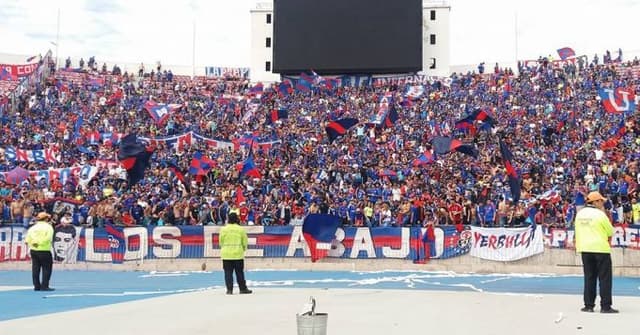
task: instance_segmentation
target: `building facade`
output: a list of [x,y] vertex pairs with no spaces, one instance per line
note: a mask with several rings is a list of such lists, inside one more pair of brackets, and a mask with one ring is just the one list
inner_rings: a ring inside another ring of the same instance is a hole
[[[423,3],[423,25],[422,29],[423,43],[423,57],[421,74],[439,76],[449,76],[450,43],[449,20],[450,6],[444,2],[425,1]],[[279,75],[272,72],[273,64],[273,4],[269,2],[255,4],[255,8],[250,10],[251,18],[251,53],[250,76],[252,82],[273,82],[279,80]]]

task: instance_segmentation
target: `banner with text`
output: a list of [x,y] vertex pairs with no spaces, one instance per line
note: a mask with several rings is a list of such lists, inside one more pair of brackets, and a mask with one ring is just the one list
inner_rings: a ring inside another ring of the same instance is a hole
[[[56,261],[69,263],[82,262],[100,262],[119,263],[125,261],[146,259],[211,258],[220,258],[218,236],[222,226],[161,226],[159,227],[129,227],[89,228],[77,227],[60,232],[56,230],[52,247]],[[458,234],[454,227],[436,227],[432,241],[422,241],[426,230],[422,228],[338,228],[333,243],[322,246],[328,250],[329,257],[359,259],[394,258],[414,261],[424,258],[426,249],[429,253],[428,257],[442,259],[456,257],[468,253],[470,245],[470,234]],[[249,238],[249,248],[246,253],[246,257],[310,257],[310,252],[302,233],[302,226],[245,226]],[[26,228],[21,226],[2,226],[0,230],[0,261],[27,261],[30,256],[24,240]]]
[[499,261],[512,261],[532,256],[543,252],[544,250],[542,227],[538,226],[534,227],[514,228],[486,228],[471,226],[472,238],[472,242],[470,255],[484,259]]

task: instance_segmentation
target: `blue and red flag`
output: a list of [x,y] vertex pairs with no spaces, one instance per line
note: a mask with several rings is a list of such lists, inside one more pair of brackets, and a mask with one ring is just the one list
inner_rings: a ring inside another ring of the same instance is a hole
[[174,112],[181,108],[181,104],[168,104],[158,103],[154,101],[147,101],[144,105],[145,110],[147,110],[151,117],[155,122],[159,126],[163,124]]
[[619,87],[614,90],[609,88],[602,88],[597,91],[602,101],[604,109],[608,112],[613,113],[630,113],[636,110],[635,98],[635,94],[633,89]]
[[327,256],[330,246],[327,248],[318,248],[318,243],[326,243],[330,244],[335,238],[335,234],[341,223],[341,218],[337,216],[328,214],[309,214],[304,220],[302,229],[303,235],[310,250],[312,263]]
[[263,83],[261,82],[258,83],[249,89],[249,95],[256,96],[256,95],[260,95],[263,93],[264,87]]
[[619,123],[619,124],[616,130],[615,131],[615,138],[619,139],[623,137],[627,132],[625,121],[624,117]]
[[240,176],[247,176],[255,178],[261,178],[261,173],[257,167],[254,161],[253,156],[253,143],[252,143],[248,154],[247,157],[243,163],[239,167],[240,172]]
[[267,124],[271,124],[277,121],[277,120],[284,119],[288,118],[288,112],[285,108],[281,108],[279,109],[275,109],[270,112],[267,116]]
[[434,159],[432,153],[429,151],[425,151],[417,158],[413,161],[413,166],[420,166],[433,163]]
[[460,152],[473,157],[477,158],[479,154],[478,149],[474,146],[469,144],[465,144],[459,140],[449,137],[437,136],[433,138],[431,143],[435,153],[439,155],[443,155],[448,153],[454,151]]
[[188,182],[186,180],[186,174],[187,172],[183,170],[174,163],[169,161],[168,166],[169,170],[175,175],[176,179],[181,182],[187,191],[190,192],[190,186]]
[[293,93],[293,89],[290,82],[288,81],[282,81],[278,86],[278,90],[279,94],[285,97]]
[[469,118],[465,118],[455,122],[455,129],[458,129],[467,132],[471,135],[475,135],[476,131],[476,129],[474,125],[472,120],[469,120]]
[[149,165],[149,160],[154,151],[154,147],[147,147],[143,144],[137,142],[137,137],[135,133],[130,133],[121,139],[118,154],[118,159],[123,167],[127,170],[128,180],[129,187],[136,184],[140,180],[144,178],[144,171]]
[[113,263],[123,263],[124,259],[124,255],[126,247],[125,238],[123,228],[119,228],[109,223],[105,223],[105,229],[109,243],[110,251]]
[[519,201],[521,192],[520,179],[518,173],[514,165],[513,156],[511,152],[505,143],[500,139],[499,142],[500,149],[504,165],[507,173],[510,189],[514,203],[517,203]]
[[346,118],[330,122],[325,128],[330,142],[333,142],[337,138],[346,134],[347,130],[357,124],[358,120],[354,118]]
[[557,50],[557,52],[561,59],[564,60],[570,57],[574,57],[575,56],[575,52],[572,48],[568,47],[564,47]]
[[17,75],[14,75],[5,68],[3,66],[0,70],[0,80],[11,81],[15,81],[18,79]]
[[302,71],[299,78],[296,83],[296,88],[298,91],[307,92],[311,91],[314,82],[314,78],[303,72]]
[[188,172],[191,176],[197,176],[206,175],[212,168],[216,166],[216,161],[212,160],[198,151],[194,153]]
[[386,116],[384,122],[384,127],[388,128],[392,127],[399,118],[399,115],[394,106],[391,106],[389,111]]

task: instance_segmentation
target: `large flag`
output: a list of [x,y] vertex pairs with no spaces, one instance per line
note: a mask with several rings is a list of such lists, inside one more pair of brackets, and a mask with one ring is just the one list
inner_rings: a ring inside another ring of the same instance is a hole
[[212,160],[198,151],[194,153],[189,169],[189,174],[193,176],[206,175],[212,168],[216,166],[216,161]]
[[[309,214],[304,220],[302,229],[303,235],[310,250],[312,263],[326,256],[330,248],[330,244],[335,238],[335,234],[341,222],[341,218],[335,215],[323,214]],[[319,243],[326,243],[325,248],[319,248]]]
[[354,118],[346,118],[330,122],[325,128],[330,142],[333,142],[337,138],[346,134],[347,130],[358,123],[358,120]]
[[478,150],[475,146],[468,144],[464,144],[459,140],[448,137],[437,136],[433,138],[431,143],[435,153],[439,155],[443,155],[448,153],[452,151],[457,151],[471,156],[477,158],[479,154]]
[[271,124],[278,120],[288,118],[288,112],[285,108],[281,108],[279,109],[275,109],[268,113],[267,118],[267,124]]
[[314,78],[303,72],[302,71],[299,78],[296,83],[296,88],[298,91],[307,92],[311,91],[314,82]]
[[384,122],[384,127],[389,128],[391,128],[399,118],[399,115],[394,106],[391,106],[389,111],[386,116]]
[[282,81],[278,86],[278,91],[280,94],[281,95],[285,97],[293,93],[293,88],[291,87],[291,83],[288,81]]
[[137,137],[135,133],[130,133],[121,139],[118,154],[118,159],[122,165],[127,171],[129,186],[131,186],[135,184],[144,177],[144,171],[149,165],[149,161],[154,149],[151,147],[147,148],[144,144],[137,142]]
[[427,150],[428,151],[423,152],[418,158],[414,159],[413,164],[414,167],[430,164],[434,162],[434,160],[433,156],[431,152]]
[[255,178],[261,178],[262,174],[261,173],[257,167],[254,161],[253,154],[253,143],[252,143],[248,154],[247,157],[240,167],[240,176],[247,176]]
[[557,52],[561,59],[564,60],[570,57],[574,57],[575,56],[575,52],[572,48],[568,47],[564,47],[557,50]]
[[152,101],[147,101],[144,106],[144,107],[148,112],[157,125],[161,125],[176,111],[182,106],[179,104],[165,104],[159,103]]
[[186,171],[184,171],[174,163],[169,161],[168,166],[168,167],[179,181],[180,181],[187,191],[188,192],[190,192],[190,186],[188,182],[186,180]]
[[485,125],[489,125],[489,128],[494,126],[498,123],[493,116],[488,112],[484,109],[476,108],[468,115],[464,118],[460,120],[456,121],[455,125],[456,129],[463,129],[468,130],[472,133],[475,133],[475,128],[472,123],[477,120],[483,122],[483,130]]
[[604,109],[608,112],[613,113],[629,113],[635,111],[636,107],[635,100],[635,94],[632,89],[619,87],[614,90],[610,88],[602,88],[597,91],[602,101]]
[[513,203],[517,203],[520,198],[521,189],[519,176],[513,162],[513,157],[511,152],[505,143],[501,140],[499,140],[500,149],[504,165],[507,173],[509,185],[513,200]]

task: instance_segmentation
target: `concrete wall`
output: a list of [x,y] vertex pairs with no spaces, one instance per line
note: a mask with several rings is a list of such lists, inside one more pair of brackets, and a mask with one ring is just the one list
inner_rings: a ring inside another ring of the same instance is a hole
[[[459,257],[442,260],[435,259],[426,264],[413,264],[410,260],[387,259],[344,259],[326,258],[315,263],[311,262],[309,258],[247,258],[246,263],[246,269],[296,269],[310,271],[320,271],[327,270],[350,271],[404,270],[423,271],[449,271],[460,273],[546,273],[582,275],[581,256],[572,250],[556,249],[545,249],[545,253],[513,262],[499,262],[489,261],[466,255]],[[57,264],[53,266],[55,270],[100,270],[123,271],[200,271],[204,262],[208,271],[216,271],[222,268],[220,259],[200,259],[149,260],[129,262],[122,264],[100,263]],[[616,248],[612,252],[613,272],[615,276],[640,277],[640,250]],[[0,270],[30,270],[31,266],[30,262],[1,262]]]

